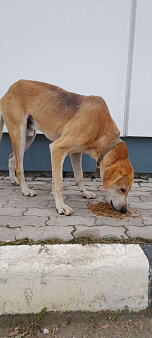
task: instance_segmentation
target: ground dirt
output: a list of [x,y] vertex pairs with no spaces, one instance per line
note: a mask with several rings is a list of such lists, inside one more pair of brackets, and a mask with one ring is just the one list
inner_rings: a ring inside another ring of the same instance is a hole
[[81,312],[73,313],[47,313],[40,319],[33,315],[24,316],[22,315],[9,316],[5,315],[0,317],[0,338],[9,337],[23,338],[21,337],[49,338],[53,337],[60,338],[102,338],[106,337],[111,338],[117,338],[121,337],[126,338],[130,337],[147,338],[152,337],[152,310],[145,310],[138,313],[129,313],[128,311],[118,312],[79,313]]

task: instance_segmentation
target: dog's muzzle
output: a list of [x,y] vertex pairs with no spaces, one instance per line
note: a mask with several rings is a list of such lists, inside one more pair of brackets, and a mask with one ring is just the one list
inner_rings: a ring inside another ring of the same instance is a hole
[[112,200],[110,200],[110,204],[111,208],[122,213],[126,213],[127,212],[127,208],[124,206],[122,206],[118,211],[114,206]]

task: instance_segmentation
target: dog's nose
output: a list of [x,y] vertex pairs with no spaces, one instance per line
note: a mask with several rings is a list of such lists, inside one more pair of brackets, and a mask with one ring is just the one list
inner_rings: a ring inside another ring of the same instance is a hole
[[127,212],[127,208],[123,206],[120,211],[120,212],[125,213]]

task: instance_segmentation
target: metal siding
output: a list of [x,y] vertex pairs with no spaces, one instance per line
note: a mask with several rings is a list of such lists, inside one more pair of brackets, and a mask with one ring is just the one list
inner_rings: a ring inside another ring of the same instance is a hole
[[[152,138],[128,137],[122,138],[126,143],[128,149],[129,157],[134,169],[135,173],[152,173]],[[37,135],[35,140],[29,149],[26,151],[24,161],[24,169],[27,171],[51,171],[51,162],[49,148],[50,140],[46,139],[44,135]],[[8,170],[8,157],[12,150],[11,142],[8,134],[4,133],[0,145],[0,170]],[[92,159],[89,155],[83,154],[83,159],[82,163],[84,172],[94,172],[96,168],[96,161]],[[72,171],[72,169],[69,156],[65,159],[63,171]]]

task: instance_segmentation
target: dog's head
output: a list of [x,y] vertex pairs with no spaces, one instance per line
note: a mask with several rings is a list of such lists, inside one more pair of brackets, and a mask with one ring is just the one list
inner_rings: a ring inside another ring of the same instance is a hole
[[124,213],[127,211],[128,197],[128,193],[130,190],[133,182],[134,176],[134,172],[130,162],[129,162],[127,149],[125,143],[123,142],[110,151],[106,156],[107,157],[103,163],[101,170],[103,178],[103,189],[107,189],[108,195],[108,200],[111,207],[116,210]]

